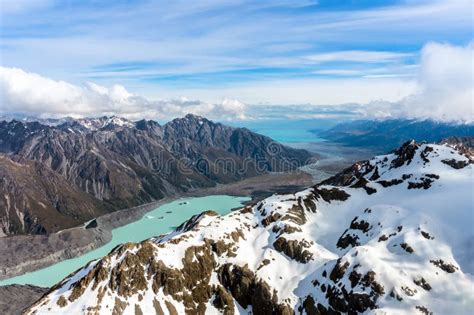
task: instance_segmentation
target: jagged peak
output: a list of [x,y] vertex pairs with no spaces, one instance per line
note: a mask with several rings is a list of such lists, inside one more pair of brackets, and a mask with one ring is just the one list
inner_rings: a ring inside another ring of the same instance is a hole
[[194,114],[190,113],[186,114],[184,118],[186,119],[190,119],[200,121],[206,119],[207,121],[207,119],[199,115]]
[[[474,163],[472,152],[466,151],[462,147],[454,148],[445,144],[429,144],[424,142],[418,143],[412,140],[410,140],[389,154],[377,156],[370,160],[358,162],[332,177],[323,181],[320,185],[330,185],[356,187],[363,188],[369,193],[373,193],[382,186],[387,187],[404,183],[408,188],[413,187],[424,187],[428,188],[436,179],[429,176],[439,175],[436,173],[443,172],[447,168],[456,168],[460,169]],[[432,169],[431,173],[427,172],[427,169]]]
[[95,130],[103,128],[112,125],[118,126],[123,127],[121,126],[126,126],[130,127],[134,125],[132,121],[128,120],[128,119],[113,115],[114,116],[104,116],[97,118],[83,118],[76,120],[85,127],[91,130]]
[[219,123],[217,123],[202,116],[197,115],[195,114],[189,113],[184,116],[185,117],[177,118],[173,119],[172,121],[166,124],[167,125],[171,125],[176,123],[181,124],[191,124],[191,125],[199,127],[203,125],[222,125]]
[[161,128],[161,126],[157,121],[151,120],[142,119],[140,120],[135,122],[135,127],[140,130],[143,130],[151,128]]

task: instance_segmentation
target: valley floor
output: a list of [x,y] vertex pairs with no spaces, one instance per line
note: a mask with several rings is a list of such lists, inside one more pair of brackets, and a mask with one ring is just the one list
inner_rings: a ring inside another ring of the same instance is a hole
[[62,260],[79,256],[110,241],[112,229],[128,224],[141,218],[146,213],[164,204],[183,197],[196,197],[212,195],[252,196],[252,202],[263,199],[276,192],[282,192],[291,193],[312,185],[312,177],[304,172],[292,172],[290,173],[281,173],[267,174],[247,179],[237,182],[205,189],[201,189],[162,199],[158,201],[132,208],[113,212],[97,218],[98,228],[85,229],[83,225],[58,232],[47,236],[43,235],[25,235],[0,238],[0,279],[5,279],[43,268]]

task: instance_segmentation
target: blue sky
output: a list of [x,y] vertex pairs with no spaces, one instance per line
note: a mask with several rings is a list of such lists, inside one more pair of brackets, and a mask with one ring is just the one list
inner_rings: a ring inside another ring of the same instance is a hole
[[[1,35],[0,54],[2,67],[17,68],[55,80],[62,80],[79,86],[87,82],[93,82],[102,86],[123,85],[130,93],[153,99],[185,97],[213,102],[228,98],[237,99],[250,104],[268,103],[288,104],[297,103],[332,104],[378,100],[395,101],[413,92],[419,74],[422,49],[430,42],[460,46],[470,45],[473,34],[473,4],[472,0],[426,1],[407,0],[379,1],[281,0],[265,1],[228,0],[176,1],[121,0],[117,1],[84,0],[80,1],[28,0],[9,1],[1,0]],[[348,87],[339,91],[338,86]]]

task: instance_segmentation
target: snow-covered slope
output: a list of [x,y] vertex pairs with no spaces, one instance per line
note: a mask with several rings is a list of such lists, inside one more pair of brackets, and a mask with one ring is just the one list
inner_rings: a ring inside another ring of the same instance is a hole
[[201,314],[206,313],[243,314],[337,314],[341,313],[402,314],[471,314],[474,309],[473,225],[473,156],[471,150],[440,145],[407,143],[394,153],[359,163],[321,184],[296,194],[276,195],[223,217],[207,212],[193,218],[172,233],[136,244],[123,244],[104,258],[90,263],[60,283],[28,310],[26,314]]
[[119,129],[127,127],[132,129],[135,125],[135,123],[127,119],[115,116],[108,117],[106,116],[96,118],[85,118],[70,120],[62,124],[59,124],[59,128],[65,131],[81,134],[99,130],[112,129],[119,128]]

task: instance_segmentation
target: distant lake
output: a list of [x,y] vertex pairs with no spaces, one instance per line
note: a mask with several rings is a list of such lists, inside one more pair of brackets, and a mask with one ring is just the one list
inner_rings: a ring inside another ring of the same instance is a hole
[[326,130],[336,125],[341,120],[329,119],[312,119],[310,120],[269,120],[247,121],[231,123],[232,126],[237,127],[244,127],[249,129],[254,132],[270,137],[276,141],[284,143],[303,142],[320,142],[325,140],[318,137],[316,133],[310,132],[310,130]]
[[341,119],[319,119],[297,120],[285,120],[278,119],[274,120],[262,120],[238,122],[231,124],[236,127],[245,127],[255,132],[269,137],[283,144],[294,148],[307,150],[318,155],[319,159],[316,163],[304,166],[300,169],[312,175],[314,183],[318,183],[342,170],[357,161],[367,159],[373,156],[375,153],[363,148],[357,148],[344,146],[340,144],[330,142],[318,136],[319,131],[327,130],[333,127],[342,121]]
[[224,195],[216,195],[212,196],[193,198],[185,198],[177,200],[161,206],[145,214],[142,219],[121,227],[112,230],[112,240],[104,246],[78,257],[60,262],[45,268],[19,276],[0,281],[0,286],[12,284],[27,284],[45,287],[50,287],[60,281],[71,273],[82,267],[90,261],[100,258],[106,255],[115,247],[120,244],[128,242],[139,242],[152,237],[167,233],[171,231],[192,216],[207,210],[212,210],[222,215],[229,213],[231,209],[241,207],[243,203],[251,199],[246,197],[236,197]]

